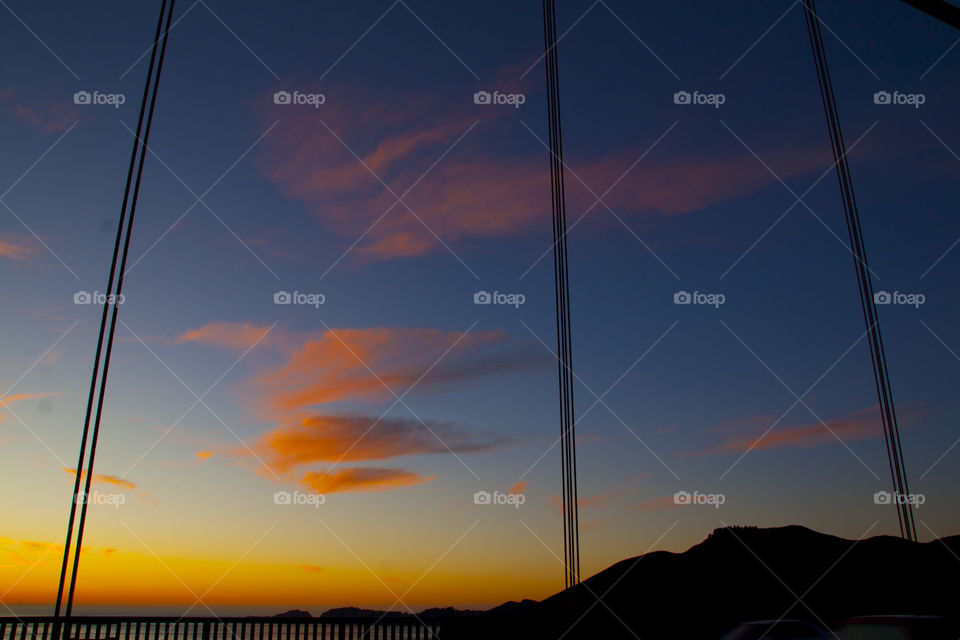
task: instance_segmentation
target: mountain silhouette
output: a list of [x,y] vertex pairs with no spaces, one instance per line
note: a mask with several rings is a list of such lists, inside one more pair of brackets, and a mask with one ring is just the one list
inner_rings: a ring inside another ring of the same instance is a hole
[[452,619],[448,625],[458,638],[486,637],[536,639],[578,638],[629,639],[718,638],[739,623],[754,620],[801,619],[833,628],[852,615],[903,614],[953,616],[960,608],[960,581],[955,580],[960,564],[960,535],[919,544],[884,535],[856,541],[819,533],[798,525],[776,528],[730,527],[717,529],[702,542],[681,553],[658,551],[620,561],[574,588],[537,602],[507,603],[468,620]]

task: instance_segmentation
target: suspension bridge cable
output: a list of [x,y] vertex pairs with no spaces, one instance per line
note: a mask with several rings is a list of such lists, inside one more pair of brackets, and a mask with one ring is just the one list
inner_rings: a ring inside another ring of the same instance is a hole
[[553,215],[553,251],[554,259],[556,324],[557,328],[559,398],[561,431],[562,505],[564,545],[565,586],[569,588],[580,582],[579,524],[576,470],[576,448],[570,301],[564,174],[559,98],[559,81],[557,51],[556,9],[554,0],[543,0],[543,6],[546,78],[547,82],[548,126],[550,154],[551,200]]
[[839,115],[814,0],[804,0],[804,12],[808,34],[813,52],[821,98],[826,116],[836,171],[841,192],[845,218],[856,270],[862,311],[867,331],[875,385],[878,397],[889,467],[894,488],[894,502],[897,508],[901,536],[915,541],[917,537],[913,511],[910,501],[906,470],[885,352],[874,300],[874,291],[865,246],[860,215],[856,202]]
[[[162,0],[149,66],[139,113],[133,148],[126,178],[121,210],[112,258],[98,338],[77,466],[66,539],[54,615],[59,617],[62,604],[65,581],[77,508],[80,503],[80,514],[65,615],[71,616],[92,477],[102,412],[105,389],[109,368],[125,268],[147,147],[175,1]],[[112,311],[102,369],[100,363],[108,312],[112,306]],[[91,438],[90,422],[95,392],[97,396],[97,405]],[[90,440],[90,450],[86,471],[83,467],[88,439]],[[80,480],[84,476],[84,490],[80,493]],[[115,280],[117,285],[115,296],[113,289]],[[134,180],[134,166],[137,174]]]

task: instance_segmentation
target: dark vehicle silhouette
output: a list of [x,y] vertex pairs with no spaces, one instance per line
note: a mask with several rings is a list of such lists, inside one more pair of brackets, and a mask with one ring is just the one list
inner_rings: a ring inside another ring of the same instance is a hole
[[841,640],[952,640],[957,637],[956,633],[951,631],[946,621],[940,617],[932,616],[890,615],[879,615],[875,616],[860,616],[846,620],[840,630]]
[[773,640],[823,640],[834,637],[831,633],[818,626],[802,620],[785,619],[779,620],[752,621],[740,625],[724,635],[722,640]]

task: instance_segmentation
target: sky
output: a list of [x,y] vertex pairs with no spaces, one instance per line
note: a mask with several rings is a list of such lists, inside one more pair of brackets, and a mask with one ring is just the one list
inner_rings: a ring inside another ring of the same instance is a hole
[[[144,172],[108,384],[77,590],[78,607],[166,605],[199,615],[229,607],[325,608],[346,605],[418,610],[430,606],[489,607],[511,599],[546,597],[563,587],[558,394],[541,4],[537,3],[353,2],[349,6],[180,0],[176,7]],[[853,264],[801,5],[788,0],[753,4],[559,1],[558,19],[583,575],[654,549],[682,552],[722,525],[799,525],[850,538],[899,534],[895,510],[874,495],[892,490]],[[38,3],[4,0],[0,9],[0,306],[0,603],[12,612],[53,602],[66,527],[103,293],[159,3]],[[954,289],[960,262],[960,150],[959,33],[899,1],[818,3],[875,289],[891,296],[877,303],[921,541],[958,533],[960,306]]]

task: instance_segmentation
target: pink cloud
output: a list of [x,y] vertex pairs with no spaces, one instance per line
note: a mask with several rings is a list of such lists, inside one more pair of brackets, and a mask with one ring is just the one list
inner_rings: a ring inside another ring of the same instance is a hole
[[36,248],[30,245],[7,241],[0,239],[0,256],[8,259],[20,261],[33,257],[37,252]]
[[[398,97],[342,89],[353,98],[341,106],[330,100],[321,111],[271,106],[263,115],[268,121],[280,121],[277,131],[266,139],[259,160],[262,173],[287,196],[307,204],[314,213],[351,241],[369,229],[369,233],[353,253],[359,259],[380,260],[419,255],[438,249],[437,235],[447,243],[512,236],[540,230],[549,218],[549,174],[544,151],[522,155],[507,155],[490,140],[505,112],[493,109],[478,110],[466,100],[452,104],[436,96]],[[687,158],[653,156],[635,167],[604,199],[621,216],[656,218],[695,211],[748,194],[775,182],[775,178],[745,149],[742,154]],[[574,174],[598,194],[603,193],[637,159],[639,142],[633,141],[573,165],[567,177],[569,207],[574,220],[595,201]],[[795,145],[757,151],[785,179],[823,166],[827,159],[821,146]],[[404,199],[416,216],[396,201],[367,166],[398,195],[417,184]],[[437,164],[431,167],[474,121],[480,121],[475,130]],[[606,218],[602,204],[592,211]]]
[[175,339],[175,344],[181,344],[187,342],[194,342],[237,349],[243,351],[257,344],[263,345],[272,343],[278,337],[270,335],[274,333],[267,327],[260,327],[245,323],[223,322],[213,322],[196,329],[188,330]]
[[71,102],[63,101],[45,105],[31,105],[15,102],[14,98],[16,93],[13,89],[0,90],[0,105],[4,105],[9,112],[22,121],[46,133],[53,133],[65,131],[80,118],[81,112],[79,108]]
[[[689,455],[709,455],[742,453],[749,450],[800,448],[809,448],[836,443],[838,438],[845,442],[882,437],[883,431],[881,417],[878,405],[872,405],[826,421],[826,426],[816,420],[799,426],[787,428],[778,427],[763,435],[776,418],[772,416],[759,416],[742,421],[749,435],[743,435],[744,429],[735,429],[736,422],[729,422],[711,429],[725,434],[725,440],[718,445],[703,451],[693,452]],[[906,407],[897,412],[901,428],[916,425],[925,413],[922,407]]]

